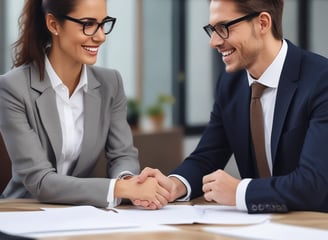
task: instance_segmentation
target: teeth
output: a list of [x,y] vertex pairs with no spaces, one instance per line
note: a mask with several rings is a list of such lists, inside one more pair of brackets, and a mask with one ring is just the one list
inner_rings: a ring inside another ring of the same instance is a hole
[[235,51],[233,50],[228,50],[230,51],[226,51],[222,52],[222,55],[225,57],[230,55]]
[[98,48],[96,47],[83,47],[88,51],[93,52],[97,52],[98,50]]

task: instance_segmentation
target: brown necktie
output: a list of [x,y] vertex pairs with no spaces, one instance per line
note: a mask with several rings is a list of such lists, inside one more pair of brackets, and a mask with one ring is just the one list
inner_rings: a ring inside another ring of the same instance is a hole
[[259,83],[252,83],[252,94],[250,108],[250,122],[252,138],[257,164],[258,169],[260,177],[267,177],[271,176],[267,161],[265,149],[264,128],[264,123],[263,116],[262,107],[260,99],[264,90],[267,87]]

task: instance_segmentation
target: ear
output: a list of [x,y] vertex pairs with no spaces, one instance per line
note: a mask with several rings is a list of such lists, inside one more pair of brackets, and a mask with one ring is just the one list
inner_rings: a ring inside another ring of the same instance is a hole
[[59,23],[57,19],[53,14],[49,13],[47,13],[45,17],[46,25],[48,29],[52,34],[57,35],[59,34]]
[[261,12],[258,18],[259,19],[259,23],[260,31],[262,34],[268,34],[266,33],[271,32],[272,22],[271,15],[269,13],[265,12]]

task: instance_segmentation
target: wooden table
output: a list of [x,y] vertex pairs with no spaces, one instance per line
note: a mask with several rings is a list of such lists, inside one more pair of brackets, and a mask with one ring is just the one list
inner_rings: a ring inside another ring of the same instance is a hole
[[[87,240],[91,239],[104,240],[109,240],[113,239],[118,240],[145,240],[152,239],[160,240],[164,239],[177,240],[185,239],[192,240],[230,240],[235,238],[209,233],[202,231],[202,228],[210,225],[200,224],[193,224],[191,225],[173,225],[179,229],[179,231],[165,232],[149,232],[127,233],[115,233],[105,234],[89,235],[77,236],[57,237],[41,238],[44,240]],[[298,226],[310,227],[320,229],[328,230],[328,213],[310,212],[291,212],[286,214],[272,214],[272,222],[283,224],[288,224]],[[47,204],[41,203],[35,200],[27,199],[2,199],[0,202],[0,211],[28,211],[39,210],[44,207],[65,207],[65,205],[51,204]],[[203,197],[190,202],[184,203],[173,203],[176,204],[200,204],[204,203]],[[130,206],[122,206],[126,208]]]

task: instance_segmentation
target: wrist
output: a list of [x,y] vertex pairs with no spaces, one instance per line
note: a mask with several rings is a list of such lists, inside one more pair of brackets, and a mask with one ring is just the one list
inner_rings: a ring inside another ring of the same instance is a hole
[[186,195],[187,193],[187,189],[184,183],[179,179],[176,177],[173,176],[169,177],[172,182],[173,186],[172,188],[170,202],[174,201],[179,198]]
[[123,177],[125,178],[117,179],[114,189],[114,196],[117,198],[125,198],[130,199],[131,189],[130,185],[131,181],[128,181],[132,178],[130,177]]

